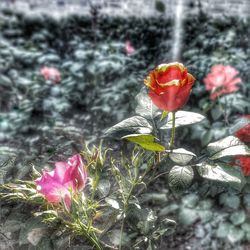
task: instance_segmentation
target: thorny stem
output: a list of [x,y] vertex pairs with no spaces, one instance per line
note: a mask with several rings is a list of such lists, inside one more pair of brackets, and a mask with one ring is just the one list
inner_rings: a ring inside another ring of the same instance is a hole
[[221,102],[221,98],[219,96],[218,101],[220,107],[223,111],[224,120],[227,130],[229,126],[228,115],[228,111],[227,113],[228,105],[227,98],[225,98],[225,106],[223,106]]
[[172,125],[171,136],[170,145],[170,149],[172,149],[174,145],[175,133],[175,121],[176,117],[175,114],[177,113],[173,112],[172,113]]
[[[160,162],[161,158],[160,160],[160,153],[157,153],[155,157],[155,161],[153,165],[149,165],[145,172],[144,173],[140,178],[140,182],[143,182],[146,176],[149,172],[150,170],[154,169],[156,165]],[[139,191],[136,196],[138,196],[143,191],[145,187],[144,187],[140,190]],[[150,179],[149,184],[151,181]]]
[[139,179],[139,171],[136,172],[135,180],[134,181],[132,187],[131,187],[127,197],[124,203],[124,208],[122,221],[120,233],[120,237],[119,250],[122,250],[122,240],[124,228],[125,216],[127,212],[129,201],[135,188],[138,183],[138,178],[140,183],[143,182],[143,181],[148,173],[152,168],[153,167],[158,163],[159,163],[160,159],[160,155],[158,152],[156,156],[156,161],[153,165],[149,165],[141,177]]
[[125,218],[127,211],[130,198],[131,197],[135,187],[136,187],[139,176],[139,171],[136,172],[135,180],[133,181],[133,185],[131,187],[127,197],[126,198],[124,204],[124,208],[122,221],[120,233],[120,237],[119,250],[123,249],[122,248],[122,242],[124,227]]
[[[80,234],[87,238],[87,240],[91,243],[92,243],[96,250],[103,250],[102,246],[100,245],[99,240],[96,235],[94,231],[93,232],[94,228],[92,228],[92,232],[89,232],[89,230],[87,226],[82,223],[79,219],[77,219],[76,224],[80,226]],[[77,226],[76,228],[75,223],[71,223],[64,220],[64,224],[68,225],[73,231],[79,232],[79,227],[77,230]]]

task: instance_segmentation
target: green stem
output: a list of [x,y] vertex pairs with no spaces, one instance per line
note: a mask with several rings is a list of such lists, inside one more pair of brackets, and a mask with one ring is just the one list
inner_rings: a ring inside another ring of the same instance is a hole
[[86,229],[83,233],[84,236],[88,239],[90,243],[92,243],[96,250],[103,250],[102,246],[100,244],[98,239],[95,234],[96,233],[91,233],[91,234],[87,232],[86,233]]
[[122,242],[124,227],[125,217],[123,217],[121,226],[120,235],[119,250],[123,249],[122,248]]
[[124,228],[125,219],[125,215],[126,215],[130,198],[132,195],[134,190],[138,183],[138,179],[140,184],[141,183],[141,181],[142,183],[146,176],[150,171],[155,164],[159,163],[159,158],[160,156],[157,152],[156,157],[156,163],[152,164],[154,165],[149,165],[141,177],[139,179],[139,169],[137,169],[135,178],[133,184],[130,189],[128,195],[125,200],[124,204],[124,208],[122,221],[120,233],[120,237],[119,250],[122,250],[122,240]]
[[174,145],[175,133],[175,121],[176,117],[175,114],[177,113],[173,112],[172,113],[172,125],[171,136],[170,145],[170,149],[172,149]]
[[132,186],[131,187],[127,197],[126,196],[126,200],[124,202],[124,210],[122,216],[123,216],[122,221],[120,233],[120,235],[119,250],[123,249],[122,248],[122,241],[124,228],[125,218],[127,211],[130,198],[131,197],[135,187],[136,187],[139,176],[139,170],[137,170],[136,173],[136,175]]
[[98,184],[99,184],[100,177],[97,172],[96,174],[95,172],[95,177],[93,185],[93,189],[91,197],[91,201],[92,203],[95,197],[95,195],[97,188]]
[[92,243],[93,243],[97,250],[102,250],[104,249],[100,246],[99,241],[94,233],[93,236],[90,236],[90,239]]
[[102,246],[100,245],[99,240],[96,235],[95,232],[89,232],[89,230],[86,225],[85,225],[78,219],[77,218],[76,225],[80,226],[80,233],[77,227],[76,228],[75,223],[70,223],[64,220],[64,224],[68,225],[74,232],[79,232],[82,236],[86,237],[86,238],[89,242],[90,243],[95,247],[95,249],[99,250],[103,250]]

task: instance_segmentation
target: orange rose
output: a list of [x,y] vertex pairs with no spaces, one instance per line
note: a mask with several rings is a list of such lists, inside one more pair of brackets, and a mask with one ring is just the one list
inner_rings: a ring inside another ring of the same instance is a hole
[[183,64],[175,62],[176,63],[163,64],[159,65],[152,71],[150,73],[144,81],[145,85],[149,86],[149,96],[153,102],[159,109],[171,112],[175,112],[181,108],[185,105],[189,97],[195,78],[190,74],[187,71]]

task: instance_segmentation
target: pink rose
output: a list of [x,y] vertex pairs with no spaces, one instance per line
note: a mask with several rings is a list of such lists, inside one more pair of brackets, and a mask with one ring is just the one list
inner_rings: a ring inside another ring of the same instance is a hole
[[125,43],[125,49],[128,56],[134,53],[135,52],[135,48],[134,48],[129,40],[128,39]]
[[204,82],[206,86],[206,90],[210,91],[210,99],[213,100],[222,95],[235,92],[239,89],[237,85],[237,84],[242,82],[241,78],[237,77],[236,76],[240,73],[236,69],[231,66],[218,65],[214,65],[211,69],[211,72],[204,78]]
[[67,209],[69,210],[71,203],[71,196],[76,193],[83,190],[86,184],[87,177],[87,173],[83,163],[80,155],[77,154],[68,159],[68,163],[66,162],[56,162],[54,170],[49,172],[45,171],[43,172],[42,176],[36,179],[35,182],[37,186],[37,191],[44,195],[48,202],[57,204],[62,201],[63,201]]
[[54,82],[55,83],[59,83],[61,80],[61,75],[58,69],[50,67],[47,67],[45,66],[40,70],[41,76],[42,74],[45,80],[50,80]]

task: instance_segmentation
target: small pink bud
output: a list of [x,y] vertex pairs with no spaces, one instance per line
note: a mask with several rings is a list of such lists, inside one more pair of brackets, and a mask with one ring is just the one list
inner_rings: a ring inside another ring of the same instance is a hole
[[61,74],[58,69],[52,67],[48,67],[44,66],[40,71],[41,75],[43,76],[45,80],[50,80],[54,82],[55,83],[59,83],[61,80]]
[[125,43],[125,48],[127,55],[132,55],[135,51],[135,49],[129,40],[128,39]]

